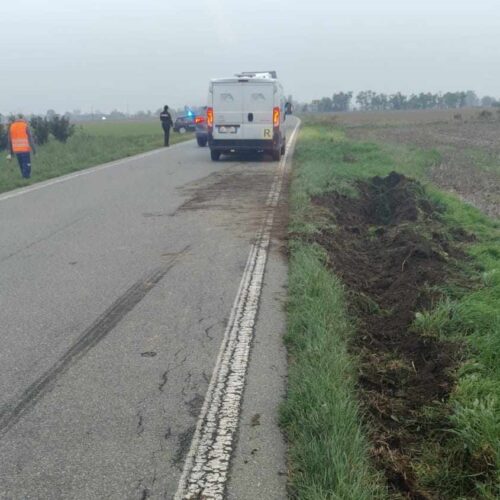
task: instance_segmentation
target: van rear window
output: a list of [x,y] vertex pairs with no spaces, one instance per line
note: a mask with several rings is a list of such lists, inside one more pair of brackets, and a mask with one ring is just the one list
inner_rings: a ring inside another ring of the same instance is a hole
[[234,101],[232,94],[228,93],[221,93],[220,96],[221,100],[225,102],[230,102]]
[[265,101],[266,99],[264,95],[265,94],[259,93],[253,93],[251,96],[252,100],[255,101]]

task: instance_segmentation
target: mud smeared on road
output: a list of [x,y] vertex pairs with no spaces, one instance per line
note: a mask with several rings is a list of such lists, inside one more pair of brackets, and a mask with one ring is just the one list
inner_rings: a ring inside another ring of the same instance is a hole
[[214,173],[205,178],[188,184],[179,189],[180,193],[188,199],[171,215],[195,216],[198,211],[210,212],[214,214],[214,224],[220,227],[233,230],[245,237],[252,235],[259,229],[266,214],[266,203],[275,173],[275,168],[270,164],[263,164],[256,167],[243,164]]
[[[356,335],[350,348],[359,360],[359,393],[368,415],[373,457],[377,465],[385,474],[391,491],[413,499],[433,498],[432,494],[419,485],[413,465],[420,454],[423,443],[438,430],[447,426],[445,402],[454,384],[454,374],[460,354],[460,346],[450,341],[422,336],[411,328],[416,313],[430,308],[439,297],[432,287],[446,282],[453,274],[454,262],[463,257],[453,240],[448,236],[440,219],[439,209],[430,201],[419,183],[394,172],[384,178],[376,177],[367,182],[358,182],[359,197],[353,198],[333,192],[312,200],[315,204],[328,209],[332,216],[333,229],[321,232],[314,240],[327,250],[331,268],[345,283],[353,316],[359,318]],[[441,410],[430,414],[429,407]]]
[[181,190],[190,197],[179,209],[179,211],[213,209],[244,209],[257,200],[261,203],[265,202],[274,177],[274,170],[251,168],[245,170],[237,169],[214,173],[203,179],[184,186]]

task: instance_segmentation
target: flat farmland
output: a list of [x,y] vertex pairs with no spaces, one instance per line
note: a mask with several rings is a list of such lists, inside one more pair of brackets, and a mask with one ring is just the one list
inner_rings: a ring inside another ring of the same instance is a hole
[[128,137],[139,136],[155,136],[157,140],[160,133],[161,135],[161,129],[159,120],[149,120],[145,121],[130,121],[124,122],[94,121],[80,125],[81,129],[90,135],[99,136]]
[[487,110],[467,109],[461,110],[416,111],[359,113],[339,114],[324,118],[345,128],[347,136],[355,140],[373,141],[379,144],[388,144],[393,147],[408,146],[436,152],[436,162],[425,172],[428,179],[445,190],[456,193],[464,200],[472,204],[493,217],[500,217],[500,110]]

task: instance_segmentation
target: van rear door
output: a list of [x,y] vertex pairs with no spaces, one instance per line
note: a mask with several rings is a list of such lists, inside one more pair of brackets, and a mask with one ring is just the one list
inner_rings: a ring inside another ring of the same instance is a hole
[[261,140],[272,139],[273,127],[274,86],[273,82],[252,82],[250,81],[242,86],[243,90],[243,112],[244,138],[247,139]]
[[242,139],[243,110],[242,89],[241,84],[237,82],[231,83],[224,83],[214,83],[212,90],[213,98],[214,124],[213,135],[214,139]]

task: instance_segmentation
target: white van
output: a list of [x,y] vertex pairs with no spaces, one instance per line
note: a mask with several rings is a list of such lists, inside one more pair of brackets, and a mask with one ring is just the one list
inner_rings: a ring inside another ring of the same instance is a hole
[[216,79],[210,81],[207,114],[208,140],[212,160],[217,161],[221,154],[246,151],[262,151],[272,154],[273,160],[279,160],[285,149],[286,140],[284,123],[286,116],[290,111],[290,106],[286,101],[282,85],[278,82],[275,71],[268,72],[248,72],[237,74],[234,78]]

